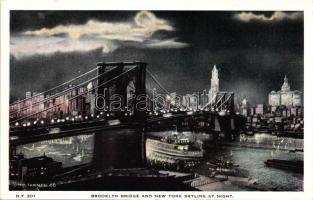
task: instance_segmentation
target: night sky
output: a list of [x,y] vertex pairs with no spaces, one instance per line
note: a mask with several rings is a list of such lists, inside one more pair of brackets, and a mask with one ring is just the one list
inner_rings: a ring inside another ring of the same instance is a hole
[[184,94],[209,89],[210,83],[211,70],[216,63],[220,76],[220,91],[234,91],[237,102],[246,97],[251,104],[262,103],[267,103],[267,94],[273,90],[280,90],[284,75],[287,75],[292,90],[299,90],[303,92],[303,12],[261,12],[187,11],[11,11],[10,68],[11,100],[24,97],[26,91],[43,91],[72,78],[94,67],[97,62],[108,61],[143,61],[148,63],[149,70],[164,84],[169,91]]

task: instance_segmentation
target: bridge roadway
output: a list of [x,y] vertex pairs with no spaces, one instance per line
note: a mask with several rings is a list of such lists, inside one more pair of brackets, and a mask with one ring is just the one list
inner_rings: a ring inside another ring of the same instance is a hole
[[15,129],[10,131],[10,145],[15,146],[47,140],[60,138],[73,136],[86,134],[99,133],[108,130],[135,129],[139,127],[139,124],[131,121],[125,121],[124,119],[122,123],[120,120],[113,120],[99,119],[97,120],[84,121],[53,124],[47,126],[41,127],[36,127],[34,128],[30,127],[26,127]]
[[218,114],[214,112],[201,111],[192,113],[184,111],[181,111],[173,113],[168,113],[150,116],[148,114],[146,121],[141,122],[141,124],[134,120],[132,116],[126,116],[119,119],[107,118],[95,118],[88,120],[84,120],[72,122],[67,121],[58,123],[41,125],[40,124],[33,126],[28,127],[10,128],[10,145],[15,146],[41,141],[60,138],[79,135],[97,133],[104,133],[109,130],[130,129],[135,130],[141,127],[148,126],[153,124],[155,125],[161,122],[167,122],[171,123],[177,119],[183,119],[191,117],[202,117],[217,116]]

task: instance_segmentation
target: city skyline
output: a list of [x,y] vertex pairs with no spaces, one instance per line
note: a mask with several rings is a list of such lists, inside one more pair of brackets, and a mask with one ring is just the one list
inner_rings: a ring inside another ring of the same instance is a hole
[[[210,88],[211,71],[215,63],[220,74],[220,89],[226,91],[234,91],[237,104],[245,97],[253,104],[267,103],[267,96],[270,91],[279,89],[284,76],[287,75],[292,89],[303,91],[303,17],[301,12],[206,12],[136,11],[130,12],[116,11],[112,12],[106,11],[70,11],[66,12],[58,11],[11,11],[11,18],[11,99],[22,98],[26,91],[42,91],[88,70],[98,62],[103,61],[139,60],[147,62],[149,68],[171,91],[182,95]],[[86,27],[94,26],[95,33],[88,32]],[[108,25],[112,28],[110,33],[102,33]],[[125,32],[117,34],[115,29],[122,28]],[[24,82],[20,82],[22,74]]]
[[[285,11],[270,11],[264,12],[244,11],[31,11],[10,10],[10,89],[8,153],[8,190],[16,191],[178,191],[304,191],[304,124],[303,87],[304,83],[303,36],[303,12]],[[134,198],[131,193],[120,198]],[[232,198],[226,195],[217,198]],[[98,198],[95,193],[90,198]],[[175,198],[183,197],[179,193]]]

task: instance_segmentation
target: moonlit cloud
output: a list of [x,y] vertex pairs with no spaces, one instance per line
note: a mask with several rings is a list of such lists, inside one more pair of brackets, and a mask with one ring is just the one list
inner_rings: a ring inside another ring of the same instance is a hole
[[272,15],[268,17],[263,14],[257,14],[250,12],[241,12],[234,15],[234,18],[240,21],[246,22],[255,21],[270,22],[286,20],[294,20],[301,19],[303,15],[302,12],[290,12],[290,13],[279,11],[277,11],[272,13]]
[[186,43],[176,41],[176,39],[169,39],[167,40],[159,41],[155,41],[151,43],[146,44],[145,46],[149,48],[184,48],[190,46]]
[[104,53],[109,53],[115,50],[117,47],[113,42],[109,42],[104,40],[82,40],[68,39],[52,37],[23,37],[12,37],[11,40],[13,40],[17,43],[11,46],[11,53],[17,58],[34,55],[35,54],[50,54],[58,52],[64,53],[78,51],[89,51],[101,48]]
[[[168,21],[156,17],[153,13],[146,11],[142,11],[137,13],[133,20],[125,22],[114,23],[91,20],[84,24],[76,25],[59,25],[52,28],[43,28],[35,30],[26,31],[11,37],[11,54],[18,58],[29,56],[36,54],[49,54],[57,52],[88,51],[100,48],[102,48],[103,53],[109,53],[120,47],[125,42],[133,42],[142,44],[153,37],[153,34],[158,31],[174,31],[174,27],[171,26]],[[156,43],[147,45],[147,47],[170,48],[177,48],[186,47],[185,43],[176,42],[175,40],[169,40],[165,39],[164,41],[161,40]]]

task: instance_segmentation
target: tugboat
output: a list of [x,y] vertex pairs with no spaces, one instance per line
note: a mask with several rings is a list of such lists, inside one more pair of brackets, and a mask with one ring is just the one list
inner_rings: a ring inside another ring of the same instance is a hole
[[203,157],[203,150],[201,144],[197,145],[188,138],[189,137],[179,136],[175,131],[168,136],[161,138],[147,138],[146,143],[146,155],[148,164],[152,167],[167,169],[178,171],[191,171],[192,169],[200,164],[200,161]]

